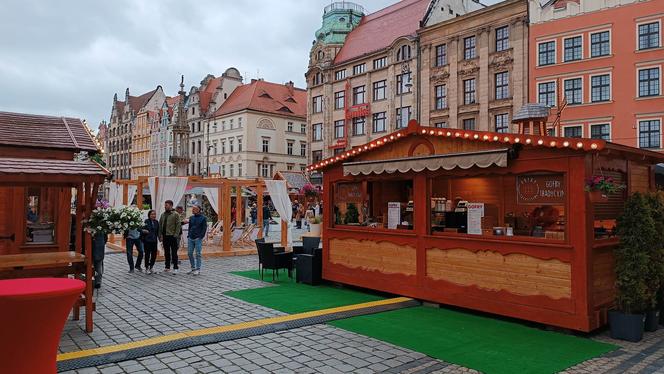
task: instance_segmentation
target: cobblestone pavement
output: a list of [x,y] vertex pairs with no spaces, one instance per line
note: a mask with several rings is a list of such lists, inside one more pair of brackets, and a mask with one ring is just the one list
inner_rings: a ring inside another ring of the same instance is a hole
[[[65,352],[127,342],[181,331],[236,323],[280,315],[284,313],[223,296],[224,291],[271,285],[265,283],[233,275],[228,272],[256,268],[257,258],[253,256],[208,259],[204,260],[202,276],[194,277],[181,273],[175,276],[163,273],[150,275],[140,273],[128,274],[125,254],[112,254],[107,256],[104,284],[97,296],[97,312],[95,316],[95,331],[89,335],[84,332],[84,320],[67,322],[60,344],[60,351]],[[218,373],[222,372],[285,373],[477,373],[477,371],[431,358],[426,355],[327,325],[316,325],[286,331],[185,349],[113,364],[73,371],[66,373]],[[654,333],[648,333],[641,343],[629,343],[611,340],[605,332],[592,338],[622,346],[619,350],[585,362],[566,370],[565,374],[590,373],[664,373],[664,329]],[[186,263],[180,269],[187,271],[189,267]],[[164,264],[156,264],[160,270]]]

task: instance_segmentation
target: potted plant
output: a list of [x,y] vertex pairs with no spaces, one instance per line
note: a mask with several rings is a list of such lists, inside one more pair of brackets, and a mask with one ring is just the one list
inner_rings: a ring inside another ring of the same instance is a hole
[[313,235],[320,236],[321,230],[321,225],[322,221],[321,216],[316,216],[309,219],[310,229],[310,233]]
[[306,197],[308,201],[312,202],[313,201],[318,197],[318,191],[314,185],[310,183],[307,183],[301,188],[300,193]]
[[594,175],[586,180],[585,190],[589,193],[590,202],[606,202],[608,199],[608,195],[618,192],[625,188],[625,186],[616,182],[612,177],[606,177],[602,175]]
[[657,240],[656,230],[650,208],[645,196],[639,193],[635,193],[626,200],[623,214],[617,219],[617,231],[621,242],[615,251],[616,281],[616,309],[609,311],[609,323],[612,338],[621,339],[634,342],[642,340],[645,316],[644,311],[651,308],[655,297],[652,292],[653,288],[650,284],[653,280],[648,278],[652,272],[651,261],[651,249],[658,245],[653,241]]

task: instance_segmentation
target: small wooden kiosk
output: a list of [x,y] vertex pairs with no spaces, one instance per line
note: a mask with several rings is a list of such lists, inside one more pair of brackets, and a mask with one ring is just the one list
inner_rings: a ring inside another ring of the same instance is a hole
[[89,216],[96,202],[98,188],[109,174],[107,170],[89,160],[76,161],[76,153],[85,152],[93,155],[99,151],[88,129],[80,119],[0,112],[0,279],[40,276],[62,276],[73,275],[79,279],[85,274],[86,288],[74,310],[74,318],[78,319],[80,306],[85,306],[86,316],[86,329],[89,333],[93,327],[92,273],[91,248],[91,236],[83,233],[82,220]]
[[[422,127],[412,120],[408,127],[310,166],[308,171],[324,171],[323,275],[325,279],[447,304],[588,332],[606,323],[606,313],[614,301],[613,250],[619,242],[613,233],[616,217],[620,215],[626,194],[654,189],[654,164],[664,161],[663,154],[597,140]],[[617,194],[602,202],[593,203],[584,189],[586,178],[595,175],[609,175],[627,186],[623,194]]]

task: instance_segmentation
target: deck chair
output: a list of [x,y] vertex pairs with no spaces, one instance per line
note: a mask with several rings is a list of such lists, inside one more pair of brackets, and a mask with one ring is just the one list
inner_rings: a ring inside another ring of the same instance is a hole
[[204,243],[206,244],[212,242],[214,242],[215,237],[220,231],[222,226],[220,221],[215,222],[212,226],[208,228],[205,239]]
[[235,245],[241,237],[245,230],[246,229],[241,227],[237,227],[232,230],[231,239],[231,245]]
[[251,240],[249,238],[251,234],[255,227],[255,224],[251,224],[247,225],[245,230],[240,238],[239,237],[238,243],[242,243],[244,245],[252,244]]

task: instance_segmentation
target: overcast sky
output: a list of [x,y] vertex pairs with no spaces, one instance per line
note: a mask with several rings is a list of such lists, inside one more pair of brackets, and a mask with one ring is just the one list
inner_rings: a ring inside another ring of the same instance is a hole
[[[113,94],[123,101],[127,86],[132,95],[139,95],[162,85],[167,96],[176,95],[180,74],[184,74],[187,89],[201,80],[208,72],[218,76],[231,66],[236,67],[247,80],[258,76],[268,81],[281,82],[292,80],[300,87],[304,87],[304,75],[308,62],[308,54],[316,30],[320,27],[323,8],[330,0],[115,0],[109,1],[71,0],[2,0],[0,10],[0,110],[32,113],[75,116],[86,119],[93,129],[100,121],[109,119]],[[361,4],[371,13],[395,2],[396,0],[359,0]]]

